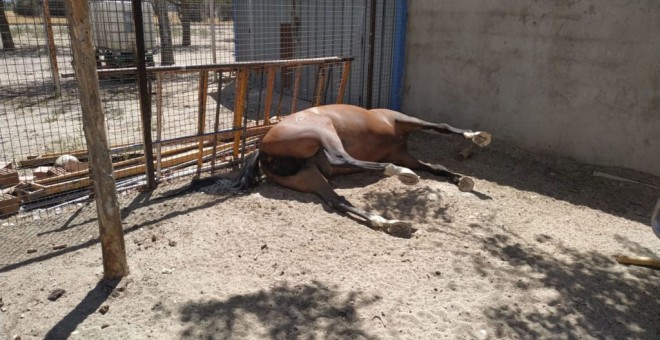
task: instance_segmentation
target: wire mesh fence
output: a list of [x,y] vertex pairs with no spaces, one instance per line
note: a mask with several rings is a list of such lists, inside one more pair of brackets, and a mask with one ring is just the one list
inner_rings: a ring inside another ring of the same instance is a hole
[[[365,106],[388,107],[397,90],[390,86],[398,65],[393,61],[397,44],[397,8],[394,0],[336,1],[275,0],[271,1],[223,0],[148,0],[141,1],[145,60],[148,70],[148,93],[141,98],[136,77],[137,50],[131,1],[109,1],[89,0],[90,18],[93,30],[102,105],[118,188],[128,190],[144,182],[144,134],[139,100],[148,100],[151,108],[151,134],[156,155],[157,176],[164,178],[192,175],[236,159],[235,131],[244,131],[246,147],[254,147],[261,128],[292,112],[316,105],[341,102]],[[43,217],[70,216],[90,195],[90,182],[86,161],[87,154],[79,100],[80,89],[74,76],[68,24],[63,0],[0,0],[0,160],[0,221],[3,227],[17,223],[40,225]],[[236,121],[237,97],[245,107],[240,123]],[[238,79],[244,70],[245,83]],[[312,60],[303,63],[281,61]],[[12,216],[29,216],[17,220]]]

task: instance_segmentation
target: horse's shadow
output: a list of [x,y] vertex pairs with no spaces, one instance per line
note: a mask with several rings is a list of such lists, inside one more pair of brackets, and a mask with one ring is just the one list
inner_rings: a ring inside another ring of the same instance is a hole
[[[434,219],[440,219],[444,221],[451,221],[453,217],[448,215],[448,203],[445,191],[429,186],[428,181],[444,181],[436,176],[425,173],[420,173],[420,177],[424,181],[412,186],[402,184],[394,188],[385,189],[374,185],[386,178],[381,174],[362,172],[353,174],[343,175],[330,178],[331,185],[341,195],[342,191],[360,188],[367,188],[366,192],[354,193],[343,197],[357,207],[382,216],[388,219],[396,219],[414,222],[424,222]],[[328,213],[344,214],[336,211],[315,194],[300,192],[285,188],[266,180],[253,192],[257,192],[263,197],[278,201],[292,201],[305,204],[319,204]],[[492,199],[490,196],[477,192],[471,192],[480,199]]]

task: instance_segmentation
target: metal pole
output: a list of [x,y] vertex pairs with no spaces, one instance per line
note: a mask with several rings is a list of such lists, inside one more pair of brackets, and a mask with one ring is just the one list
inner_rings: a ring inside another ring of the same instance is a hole
[[156,186],[154,164],[153,147],[151,131],[151,117],[152,119],[150,93],[148,89],[147,81],[145,47],[142,7],[142,0],[132,0],[133,19],[135,30],[136,58],[137,76],[142,122],[144,145],[144,149],[146,166],[147,188],[152,191]]
[[367,109],[372,109],[373,85],[374,68],[375,52],[375,38],[376,16],[376,0],[370,0],[370,12],[369,35],[369,58],[367,76],[367,92],[366,105]]

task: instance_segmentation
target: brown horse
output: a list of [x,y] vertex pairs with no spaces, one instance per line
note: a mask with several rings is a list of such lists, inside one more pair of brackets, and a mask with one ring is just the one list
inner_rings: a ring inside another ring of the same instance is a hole
[[233,185],[235,190],[244,190],[256,186],[261,178],[260,167],[267,178],[278,184],[298,191],[317,194],[322,200],[335,210],[354,215],[373,227],[395,235],[408,236],[412,230],[410,223],[398,220],[390,220],[357,208],[334,191],[327,179],[330,175],[366,170],[383,172],[387,176],[396,175],[404,184],[416,184],[420,178],[411,170],[423,170],[444,178],[457,185],[460,191],[471,191],[475,183],[469,178],[452,172],[442,166],[421,162],[410,155],[406,149],[407,137],[411,132],[424,129],[461,135],[482,147],[491,142],[491,134],[455,128],[446,124],[435,124],[386,109],[367,110],[356,106],[338,104],[310,108],[290,115],[272,127],[262,140],[258,150],[249,157],[239,177]]

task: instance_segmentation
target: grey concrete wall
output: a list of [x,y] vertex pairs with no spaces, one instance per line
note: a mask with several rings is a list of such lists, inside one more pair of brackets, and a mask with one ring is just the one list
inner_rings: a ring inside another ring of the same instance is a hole
[[651,0],[410,0],[409,5],[403,111],[428,120],[446,122],[457,126],[491,131],[496,138],[512,141],[525,148],[537,151],[547,151],[571,157],[583,162],[612,166],[620,166],[660,175],[660,1]]

